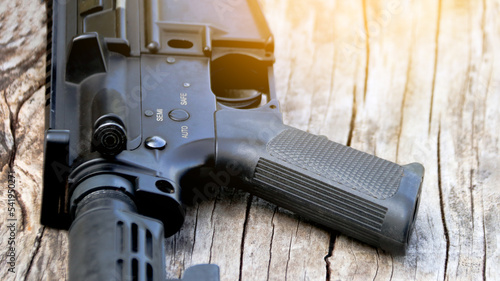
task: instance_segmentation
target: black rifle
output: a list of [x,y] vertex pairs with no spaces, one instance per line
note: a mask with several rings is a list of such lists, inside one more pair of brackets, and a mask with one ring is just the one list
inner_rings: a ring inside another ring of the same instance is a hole
[[[49,14],[46,121],[43,199],[41,221],[47,226],[69,230],[69,280],[165,280],[164,237],[175,234],[184,222],[183,202],[192,202],[201,198],[198,187],[205,179],[216,176],[220,185],[239,187],[315,222],[391,252],[402,253],[406,248],[418,208],[424,169],[417,163],[401,166],[283,124],[273,83],[274,40],[256,0],[181,0],[80,0],[76,1],[48,1]],[[218,266],[200,265],[187,270],[183,280],[218,280]]]

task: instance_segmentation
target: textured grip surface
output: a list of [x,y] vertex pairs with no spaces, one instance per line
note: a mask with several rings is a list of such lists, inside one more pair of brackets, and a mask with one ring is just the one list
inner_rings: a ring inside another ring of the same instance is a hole
[[424,167],[418,163],[400,165],[331,141],[325,137],[311,134],[286,125],[272,112],[261,112],[234,110],[221,110],[216,113],[217,135],[216,166],[221,171],[233,175],[235,186],[240,186],[252,194],[293,212],[309,220],[395,254],[403,253],[407,246],[418,208],[424,171]]
[[287,129],[270,141],[267,146],[267,151],[274,157],[293,165],[309,171],[333,181],[337,182],[356,190],[378,199],[385,199],[391,197],[397,192],[403,173],[403,167],[394,163],[331,141],[324,137],[310,134],[306,132],[295,129]]
[[261,158],[256,167],[254,181],[262,187],[255,190],[254,193],[281,206],[294,211],[301,215],[318,223],[341,231],[347,234],[374,245],[378,245],[378,233],[380,233],[386,214],[387,208],[359,197],[343,190],[327,184],[319,180],[300,173],[293,169],[268,160]]
[[380,158],[331,141],[326,138],[288,127],[283,131],[268,141],[254,168],[250,190],[254,194],[292,211],[312,221],[336,230],[370,244],[395,253],[404,252],[415,218],[423,173],[423,168],[418,163],[402,166]]

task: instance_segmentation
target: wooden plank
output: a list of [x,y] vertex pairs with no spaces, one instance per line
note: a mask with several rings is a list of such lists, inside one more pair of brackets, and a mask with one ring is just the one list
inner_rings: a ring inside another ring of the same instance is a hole
[[[403,164],[415,161],[425,164],[426,172],[420,210],[408,252],[405,256],[394,256],[323,228],[265,201],[234,189],[224,189],[222,193],[207,194],[207,200],[187,208],[186,222],[180,232],[166,240],[168,277],[179,277],[187,266],[202,263],[215,263],[220,266],[222,280],[472,280],[498,280],[500,264],[499,170],[500,164],[500,94],[500,26],[498,1],[408,0],[306,1],[262,0],[261,4],[276,40],[275,83],[285,123]],[[8,271],[7,244],[10,235],[7,188],[0,189],[0,280],[67,280],[67,233],[40,226],[39,220],[41,196],[45,55],[44,4],[38,1],[16,0],[0,4],[0,145],[1,182],[4,187],[10,170],[16,175],[16,274]]]
[[[44,5],[38,1],[8,1],[0,4],[0,105],[2,123],[0,136],[2,173],[0,177],[2,185],[0,192],[0,234],[2,247],[0,260],[1,267],[0,280],[25,280],[33,271],[42,278],[41,270],[45,271],[45,278],[52,276],[63,277],[66,259],[66,253],[57,263],[39,262],[35,267],[33,259],[58,259],[57,249],[61,247],[45,247],[54,243],[54,230],[45,236],[43,247],[39,240],[43,235],[44,229],[39,223],[40,196],[44,125],[44,117],[45,49],[45,14]],[[12,216],[10,216],[7,186],[7,173],[13,171],[16,179],[15,186],[16,199]],[[7,254],[12,253],[7,246],[14,246],[16,258],[14,273],[8,271],[11,267],[7,262],[11,260]],[[15,232],[10,226],[15,223]],[[12,241],[16,244],[7,244]]]
[[[498,220],[498,214],[493,214],[490,208],[485,209],[484,205],[498,205],[498,194],[492,194],[491,189],[480,183],[488,178],[479,166],[481,162],[483,148],[477,144],[491,133],[483,130],[485,120],[484,110],[491,105],[498,106],[495,102],[498,91],[489,87],[490,83],[499,80],[495,76],[495,66],[491,60],[495,46],[490,44],[498,40],[498,31],[488,30],[487,25],[491,24],[492,14],[489,14],[487,7],[496,5],[490,2],[470,2],[456,3],[452,1],[443,1],[443,6],[441,19],[440,46],[437,75],[441,76],[436,81],[436,93],[445,93],[435,99],[434,121],[438,136],[439,168],[439,187],[442,195],[442,219],[445,226],[447,246],[445,276],[451,279],[478,279],[486,277],[498,277],[497,267],[488,262],[498,260],[498,253],[490,251],[497,248],[498,238],[492,238],[486,235],[491,229],[490,223]],[[487,171],[494,171],[496,165],[490,167]],[[460,27],[455,24],[457,20],[463,23]],[[486,216],[490,217],[487,221]]]
[[[424,163],[426,171],[422,201],[414,235],[411,239],[407,255],[403,257],[393,256],[378,250],[360,245],[356,242],[340,237],[336,242],[330,266],[341,269],[333,273],[333,280],[352,278],[362,280],[368,278],[376,280],[440,279],[444,261],[444,254],[439,254],[444,244],[442,239],[422,239],[429,234],[442,235],[441,221],[436,210],[439,205],[436,179],[434,169],[436,156],[428,130],[428,117],[430,109],[435,51],[435,40],[438,6],[432,1],[415,1],[411,2],[393,1],[376,1],[365,7],[365,18],[364,33],[366,37],[369,60],[365,63],[367,87],[366,95],[358,98],[359,102],[351,145],[384,158],[404,164],[415,161]],[[434,253],[432,261],[428,259],[420,260],[430,252]]]

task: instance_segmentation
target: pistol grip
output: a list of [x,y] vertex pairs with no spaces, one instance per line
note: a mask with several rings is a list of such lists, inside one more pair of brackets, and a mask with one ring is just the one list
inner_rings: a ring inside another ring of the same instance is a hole
[[[424,169],[422,165],[415,163],[403,166],[331,141],[325,137],[315,135],[281,124],[269,115],[263,114],[258,118],[238,118],[234,117],[228,118],[231,113],[221,113],[217,119],[218,167],[224,167],[224,163],[228,163],[232,166],[239,164],[241,171],[237,176],[239,181],[244,181],[246,189],[253,194],[299,214],[303,217],[372,245],[394,253],[403,253],[408,243],[418,208]],[[239,140],[243,145],[233,145],[229,139],[231,137]],[[243,129],[235,129],[235,122],[240,123],[236,126]]]

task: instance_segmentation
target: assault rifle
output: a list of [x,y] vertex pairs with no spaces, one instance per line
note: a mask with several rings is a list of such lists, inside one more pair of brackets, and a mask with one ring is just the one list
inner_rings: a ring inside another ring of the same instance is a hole
[[[165,280],[164,238],[177,233],[184,221],[183,203],[196,200],[199,183],[213,175],[228,185],[238,187],[325,226],[387,251],[404,252],[413,227],[418,207],[424,170],[422,165],[415,163],[402,166],[283,124],[275,93],[273,73],[274,41],[257,0],[208,1],[194,0],[91,0],[48,1],[49,21],[47,65],[46,122],[43,199],[41,220],[44,225],[69,230],[69,280]],[[200,265],[187,270],[183,280],[218,280],[218,266]]]

